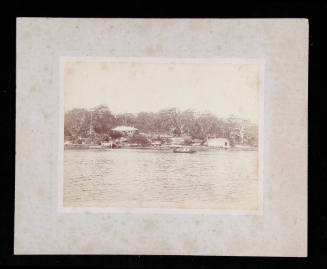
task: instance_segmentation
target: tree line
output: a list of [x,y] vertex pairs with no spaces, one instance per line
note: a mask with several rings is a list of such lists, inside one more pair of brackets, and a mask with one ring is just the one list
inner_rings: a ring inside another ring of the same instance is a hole
[[102,136],[108,139],[117,135],[110,130],[121,125],[132,126],[138,129],[140,133],[155,134],[166,134],[176,136],[189,136],[193,139],[204,139],[208,137],[221,137],[228,138],[232,144],[242,144],[257,145],[258,141],[258,126],[248,120],[238,118],[231,116],[227,118],[219,118],[209,112],[198,113],[192,110],[181,110],[174,108],[163,109],[157,112],[141,112],[137,114],[127,113],[117,114],[113,114],[106,105],[101,105],[89,110],[82,108],[73,109],[65,113],[64,126],[65,137],[77,138],[76,137],[86,138],[93,134]]

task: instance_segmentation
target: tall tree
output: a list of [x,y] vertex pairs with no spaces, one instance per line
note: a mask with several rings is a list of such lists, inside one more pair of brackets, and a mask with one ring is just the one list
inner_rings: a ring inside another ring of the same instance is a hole
[[116,124],[119,125],[134,126],[136,123],[136,116],[134,114],[130,113],[122,113],[124,114],[120,114],[116,115]]
[[65,127],[66,135],[70,135],[74,137],[80,136],[82,137],[86,137],[88,132],[89,132],[90,120],[90,113],[88,110],[84,109],[74,109],[65,113],[64,122]]
[[115,118],[107,106],[103,105],[101,105],[96,107],[91,111],[92,115],[92,122],[94,130],[96,133],[103,134],[108,133],[115,125]]

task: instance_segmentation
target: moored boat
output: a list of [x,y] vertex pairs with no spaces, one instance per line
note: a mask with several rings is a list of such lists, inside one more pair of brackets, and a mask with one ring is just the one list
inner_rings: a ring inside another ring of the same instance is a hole
[[172,151],[175,153],[193,153],[197,152],[193,149],[188,147],[178,147],[180,148],[176,148]]

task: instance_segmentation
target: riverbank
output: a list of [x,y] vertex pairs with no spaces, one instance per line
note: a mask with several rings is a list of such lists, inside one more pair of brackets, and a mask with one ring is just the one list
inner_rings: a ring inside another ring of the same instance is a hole
[[87,150],[85,149],[92,150],[98,149],[105,150],[130,149],[154,150],[167,151],[173,150],[180,147],[185,147],[190,148],[195,151],[215,151],[219,150],[230,151],[255,151],[259,149],[256,147],[246,146],[242,146],[236,145],[235,147],[225,148],[214,147],[202,146],[193,146],[173,145],[151,146],[135,146],[123,145],[119,147],[113,148],[107,146],[90,144],[69,144],[64,146],[65,151],[66,150]]

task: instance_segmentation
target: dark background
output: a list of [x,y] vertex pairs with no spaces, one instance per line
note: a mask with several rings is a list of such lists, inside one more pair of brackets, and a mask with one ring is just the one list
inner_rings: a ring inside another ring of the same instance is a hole
[[[168,268],[172,267],[183,268],[207,268],[230,267],[253,268],[302,268],[306,267],[319,268],[327,268],[326,258],[327,250],[327,204],[324,199],[327,185],[327,168],[325,132],[326,119],[324,111],[326,82],[325,78],[326,44],[326,23],[327,5],[301,1],[241,2],[227,1],[208,4],[203,1],[191,2],[178,6],[176,1],[173,5],[163,1],[158,2],[154,1],[149,4],[134,1],[130,3],[121,1],[119,7],[117,1],[108,1],[99,1],[3,1],[11,5],[6,7],[3,2],[0,14],[1,45],[4,47],[1,51],[2,67],[0,90],[1,109],[0,126],[1,133],[0,204],[0,266],[29,266],[66,267],[70,266],[79,267],[138,268]],[[308,179],[309,189],[308,258],[293,258],[213,257],[179,256],[105,256],[69,255],[61,256],[53,255],[13,256],[14,221],[14,182],[15,160],[15,24],[16,17],[94,17],[153,18],[309,18],[309,157],[309,175]]]

